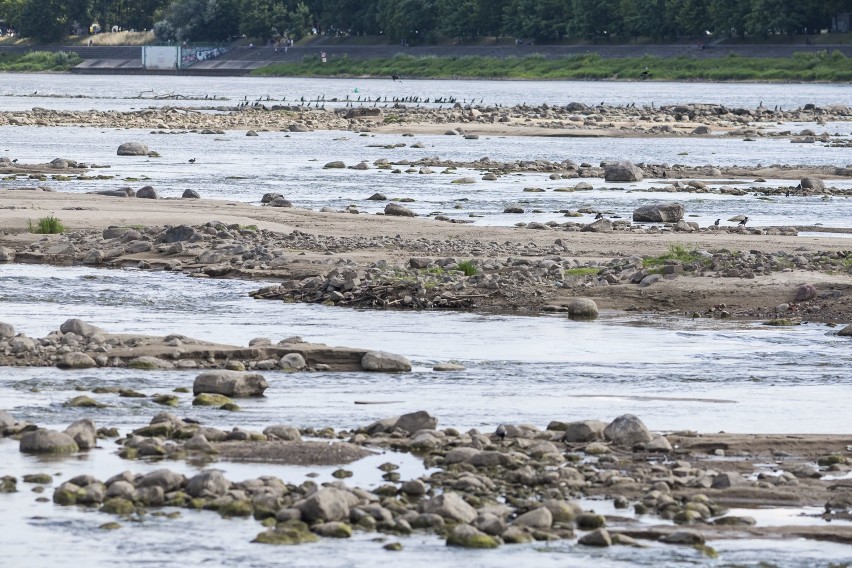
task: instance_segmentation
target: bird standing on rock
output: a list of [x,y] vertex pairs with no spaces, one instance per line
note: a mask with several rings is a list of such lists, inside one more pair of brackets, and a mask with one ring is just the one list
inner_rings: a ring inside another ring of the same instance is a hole
[[714,223],[714,226],[719,227],[721,219],[717,219]]
[[502,440],[500,441],[505,440],[506,435],[507,431],[504,425],[500,424],[497,428],[495,432],[495,434]]
[[739,226],[745,226],[749,218],[746,216],[739,222]]

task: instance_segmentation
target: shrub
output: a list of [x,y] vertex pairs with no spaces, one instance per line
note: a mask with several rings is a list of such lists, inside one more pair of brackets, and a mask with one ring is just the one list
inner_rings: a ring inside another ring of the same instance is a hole
[[51,216],[40,218],[36,224],[31,220],[28,221],[28,228],[29,232],[39,234],[58,234],[63,233],[66,229],[63,223],[57,218],[51,214]]
[[463,272],[466,276],[470,276],[475,275],[478,271],[477,267],[474,265],[473,261],[462,261],[457,264],[457,269]]

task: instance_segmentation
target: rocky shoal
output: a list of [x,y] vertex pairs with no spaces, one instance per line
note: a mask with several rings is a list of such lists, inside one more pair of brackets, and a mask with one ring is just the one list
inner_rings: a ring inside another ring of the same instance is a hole
[[[500,425],[492,434],[437,427],[437,419],[422,411],[384,419],[353,430],[298,429],[288,425],[272,425],[260,432],[234,428],[230,431],[211,428],[162,412],[148,424],[122,437],[115,429],[98,428],[90,417],[77,421],[62,432],[17,422],[9,412],[0,411],[2,436],[19,439],[21,452],[69,456],[97,447],[99,441],[115,439],[120,457],[129,460],[248,460],[254,463],[347,464],[380,449],[413,453],[430,469],[428,474],[404,480],[391,462],[380,466],[384,483],[369,489],[351,487],[342,481],[353,474],[343,466],[333,474],[339,481],[319,485],[310,480],[297,485],[269,475],[234,483],[213,468],[187,478],[166,468],[143,474],[121,473],[103,481],[85,473],[56,484],[51,499],[59,506],[78,506],[130,521],[164,506],[178,516],[180,508],[212,510],[225,517],[253,517],[262,524],[254,543],[297,544],[324,538],[350,538],[355,531],[399,537],[420,533],[440,534],[448,545],[483,549],[535,541],[574,540],[581,546],[645,546],[652,541],[698,547],[712,557],[716,552],[705,544],[711,539],[801,537],[852,544],[852,528],[848,525],[763,527],[751,516],[728,514],[727,507],[823,507],[819,517],[825,521],[849,519],[852,489],[840,479],[851,471],[846,436],[793,436],[699,435],[694,432],[652,433],[635,415],[623,415],[608,423],[596,420],[550,422],[544,431],[532,425]],[[39,494],[55,483],[50,474],[29,474],[22,479]],[[616,513],[604,516],[576,501],[590,498],[611,502]],[[17,477],[0,477],[2,492],[17,492]],[[302,435],[326,441],[303,441]],[[101,528],[119,528],[112,521]]]
[[32,338],[16,332],[10,323],[0,323],[0,366],[54,366],[64,369],[83,369],[99,367],[123,367],[144,370],[167,369],[224,369],[234,371],[257,370],[312,371],[369,371],[402,372],[411,370],[411,364],[403,357],[383,352],[307,343],[297,336],[286,338],[274,343],[269,338],[255,338],[245,347],[217,344],[198,340],[176,334],[160,337],[131,334],[112,334],[78,319],[71,319],[43,338]]
[[[0,125],[25,126],[78,126],[124,128],[153,128],[163,132],[190,129],[216,134],[230,129],[277,130],[300,132],[320,129],[363,131],[382,125],[401,127],[408,125],[464,125],[474,133],[476,126],[509,125],[520,129],[536,127],[559,132],[606,130],[611,135],[684,135],[709,136],[714,128],[738,136],[791,136],[801,142],[830,141],[832,135],[809,130],[789,131],[764,131],[758,127],[769,123],[804,122],[821,124],[828,121],[846,121],[852,119],[851,109],[842,105],[822,107],[810,105],[788,110],[759,107],[755,109],[733,108],[715,104],[692,104],[636,107],[632,106],[589,106],[578,102],[558,107],[548,105],[503,107],[454,103],[447,108],[425,108],[418,104],[378,101],[357,108],[317,108],[303,105],[269,104],[259,101],[254,104],[230,106],[217,105],[206,108],[175,107],[153,108],[131,111],[58,111],[35,107],[31,111],[0,112]],[[448,133],[474,136],[454,126]]]

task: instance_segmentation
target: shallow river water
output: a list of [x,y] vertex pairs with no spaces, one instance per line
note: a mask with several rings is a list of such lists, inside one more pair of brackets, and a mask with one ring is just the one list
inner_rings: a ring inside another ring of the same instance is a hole
[[[381,349],[410,357],[415,371],[390,377],[359,373],[264,373],[271,385],[263,399],[242,401],[240,413],[218,413],[194,408],[185,394],[177,413],[215,427],[260,429],[274,423],[350,429],[389,416],[424,408],[439,419],[439,426],[491,431],[500,423],[530,423],[543,428],[550,420],[609,419],[627,412],[638,415],[651,429],[773,433],[848,433],[852,353],[832,328],[817,323],[779,329],[754,323],[651,317],[608,312],[595,322],[576,322],[557,316],[538,318],[457,313],[374,312],[254,300],[246,294],[265,283],[187,278],[181,274],[0,264],[0,319],[32,337],[44,336],[68,318],[79,317],[114,333],[180,334],[217,342],[246,344],[251,338],[301,336],[309,341]],[[495,182],[456,186],[450,180],[477,172],[427,175],[321,169],[326,161],[413,160],[427,155],[463,161],[488,156],[496,160],[544,159],[598,162],[612,159],[704,165],[810,164],[843,165],[851,161],[847,150],[765,137],[753,143],[725,136],[699,140],[655,139],[490,138],[371,136],[322,132],[291,134],[265,132],[253,139],[241,133],[160,135],[130,130],[32,127],[0,127],[0,152],[27,162],[46,162],[58,156],[112,166],[99,172],[117,176],[112,181],[0,181],[0,187],[40,185],[71,192],[151,184],[165,197],[177,197],[188,187],[207,197],[257,203],[265,192],[282,192],[298,206],[343,208],[351,203],[370,213],[381,207],[364,199],[375,191],[417,200],[409,205],[419,213],[439,212],[488,224],[565,219],[555,210],[595,207],[626,218],[643,199],[671,199],[672,194],[652,192],[654,181],[617,186],[592,179],[593,191],[561,194],[552,190],[576,181],[553,182],[543,175],[506,176]],[[114,532],[96,529],[108,516],[36,501],[27,484],[19,483],[19,492],[0,498],[0,565],[27,568],[64,564],[93,566],[372,566],[389,555],[370,535],[282,550],[249,544],[262,527],[255,521],[224,520],[214,513],[182,510],[177,520],[149,515]],[[618,103],[720,102],[727,105],[757,106],[754,85],[445,81],[390,81],[96,77],[0,74],[0,110],[24,110],[37,106],[68,109],[143,107],[154,103],[131,98],[146,90],[197,97],[179,104],[207,105],[204,94],[235,102],[247,97],[347,96],[444,96],[471,97],[483,91],[502,104],[581,101]],[[720,559],[712,562],[693,549],[652,544],[647,549],[588,550],[572,541],[505,547],[493,554],[450,549],[434,536],[403,538],[404,551],[387,559],[410,566],[783,566],[852,562],[852,547],[797,539],[712,541]],[[62,427],[83,415],[126,433],[163,409],[144,399],[92,395],[109,406],[94,412],[65,408],[62,403],[86,389],[117,384],[149,395],[191,385],[195,373],[98,369],[82,371],[0,368],[0,408],[40,425]],[[808,224],[849,227],[850,200],[678,194],[692,219],[703,224],[745,212],[759,225]],[[51,462],[19,453],[14,440],[0,440],[0,476],[49,471],[59,482],[84,472],[103,479],[127,469],[139,472],[165,467],[190,474],[204,465],[121,461],[110,443],[80,456]],[[764,105],[850,104],[848,85],[760,85]],[[330,480],[331,469],[221,463],[213,464],[234,481],[271,473],[291,482]],[[392,460],[406,479],[428,473],[418,461],[405,455],[385,454],[352,465],[356,484],[370,488],[382,482],[376,465]],[[823,522],[800,514],[813,511],[775,509],[751,513],[762,524]],[[117,158],[117,144],[141,139],[163,158]],[[463,363],[464,372],[435,373],[431,366],[444,360]],[[529,214],[502,215],[504,206],[522,201]],[[769,180],[736,187],[794,185],[796,180]],[[423,141],[425,149],[374,147]],[[817,127],[849,135],[847,123]],[[584,502],[584,506],[608,513],[609,503]],[[522,193],[530,185],[547,189],[544,193]]]

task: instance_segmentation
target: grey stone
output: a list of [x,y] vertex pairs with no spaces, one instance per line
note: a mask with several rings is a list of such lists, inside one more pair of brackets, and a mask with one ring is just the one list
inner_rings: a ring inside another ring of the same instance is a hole
[[201,472],[189,479],[186,484],[186,493],[192,497],[196,498],[203,497],[217,497],[225,494],[229,491],[231,484],[224,476],[220,470],[212,469]]
[[563,437],[564,441],[570,443],[586,443],[605,439],[604,432],[607,424],[602,421],[594,420],[585,420],[583,421],[577,421],[566,424],[565,433]]
[[0,410],[0,433],[2,433],[2,430],[9,427],[16,426],[17,422],[13,416],[9,412],[4,410]]
[[150,199],[158,199],[158,195],[155,189],[151,186],[145,186],[137,191],[136,196],[137,198]]
[[362,358],[361,363],[362,368],[367,371],[380,372],[406,372],[411,371],[411,363],[403,356],[382,352],[374,351],[366,353]]
[[476,510],[470,505],[464,501],[458,493],[447,491],[427,501],[422,504],[422,512],[427,513],[440,515],[442,517],[463,523],[468,523],[473,522],[477,515]]
[[805,177],[800,180],[801,186],[803,189],[822,190],[826,188],[822,179],[813,177]]
[[598,316],[598,309],[596,304],[591,298],[573,298],[568,302],[566,306],[568,314],[571,319],[588,320],[595,320]]
[[127,142],[121,144],[118,148],[117,155],[122,156],[147,156],[149,150],[146,144],[138,142]]
[[179,225],[167,229],[161,238],[163,243],[168,244],[188,241],[197,235],[196,230],[192,227],[185,225]]
[[81,352],[72,352],[62,355],[56,366],[61,369],[84,369],[97,367],[97,364],[93,358],[86,354]]
[[641,169],[630,162],[626,161],[612,163],[607,163],[604,169],[604,179],[608,182],[631,182],[643,180],[643,174]]
[[607,547],[612,545],[612,540],[607,530],[602,528],[590,532],[584,535],[578,540],[578,544],[589,546]]
[[613,230],[613,224],[611,220],[606,218],[602,218],[595,221],[582,227],[581,232],[611,233]]
[[683,218],[685,213],[685,208],[683,204],[678,202],[667,202],[665,203],[659,203],[640,206],[633,211],[633,221],[640,222],[654,222],[675,223]]
[[292,426],[284,425],[273,425],[263,429],[263,434],[269,438],[287,441],[301,442],[302,438],[298,429]]
[[700,532],[689,529],[681,529],[660,538],[660,541],[669,544],[694,545],[705,544],[705,538]]
[[198,199],[200,198],[200,194],[195,190],[190,188],[186,188],[183,193],[181,197],[184,199]]
[[646,443],[650,442],[652,438],[650,433],[640,419],[631,414],[626,414],[615,418],[604,430],[605,438],[615,444],[621,446],[631,447],[638,443]]
[[794,301],[799,302],[810,300],[817,296],[817,290],[815,286],[811,284],[804,284],[796,288]]
[[143,476],[136,485],[137,489],[144,487],[157,486],[162,488],[166,493],[180,489],[184,484],[185,480],[184,476],[167,469],[158,469]]
[[39,429],[24,434],[20,441],[20,451],[24,453],[29,453],[64,454],[77,452],[79,448],[73,438],[67,434],[51,430],[43,429]]
[[279,368],[286,371],[300,371],[305,369],[307,365],[303,356],[298,353],[289,353],[289,354],[282,356],[278,363]]
[[102,329],[87,323],[79,319],[68,319],[60,326],[60,330],[63,334],[72,333],[84,337],[90,337],[97,334],[103,334],[106,332]]
[[230,397],[243,397],[262,396],[269,384],[261,374],[223,370],[214,370],[205,372],[197,376],[193,385],[193,394],[207,393],[218,394]]
[[493,537],[484,533],[476,528],[468,524],[457,524],[451,531],[447,538],[447,545],[466,548],[485,549],[495,548],[499,546],[499,542]]
[[90,449],[96,447],[97,433],[95,424],[93,420],[86,418],[74,422],[64,431],[67,435],[71,436],[80,449]]
[[731,487],[748,485],[750,483],[744,477],[737,472],[722,472],[714,478],[711,487],[715,489],[723,489]]
[[325,487],[320,489],[296,506],[301,512],[304,520],[309,523],[317,521],[345,521],[349,519],[350,507],[357,503],[357,498],[349,492],[332,487]]
[[405,207],[397,203],[390,203],[385,206],[384,211],[385,215],[394,216],[415,217],[416,215],[412,210]]
[[553,517],[549,509],[545,507],[540,507],[527,512],[526,512],[515,519],[512,524],[518,526],[523,526],[535,529],[546,530],[552,526],[553,521]]
[[15,335],[14,327],[11,324],[0,322],[0,339],[8,339],[14,337]]
[[420,430],[434,430],[437,426],[437,419],[428,414],[426,411],[418,411],[400,416],[396,422],[394,427],[410,433],[414,433]]

